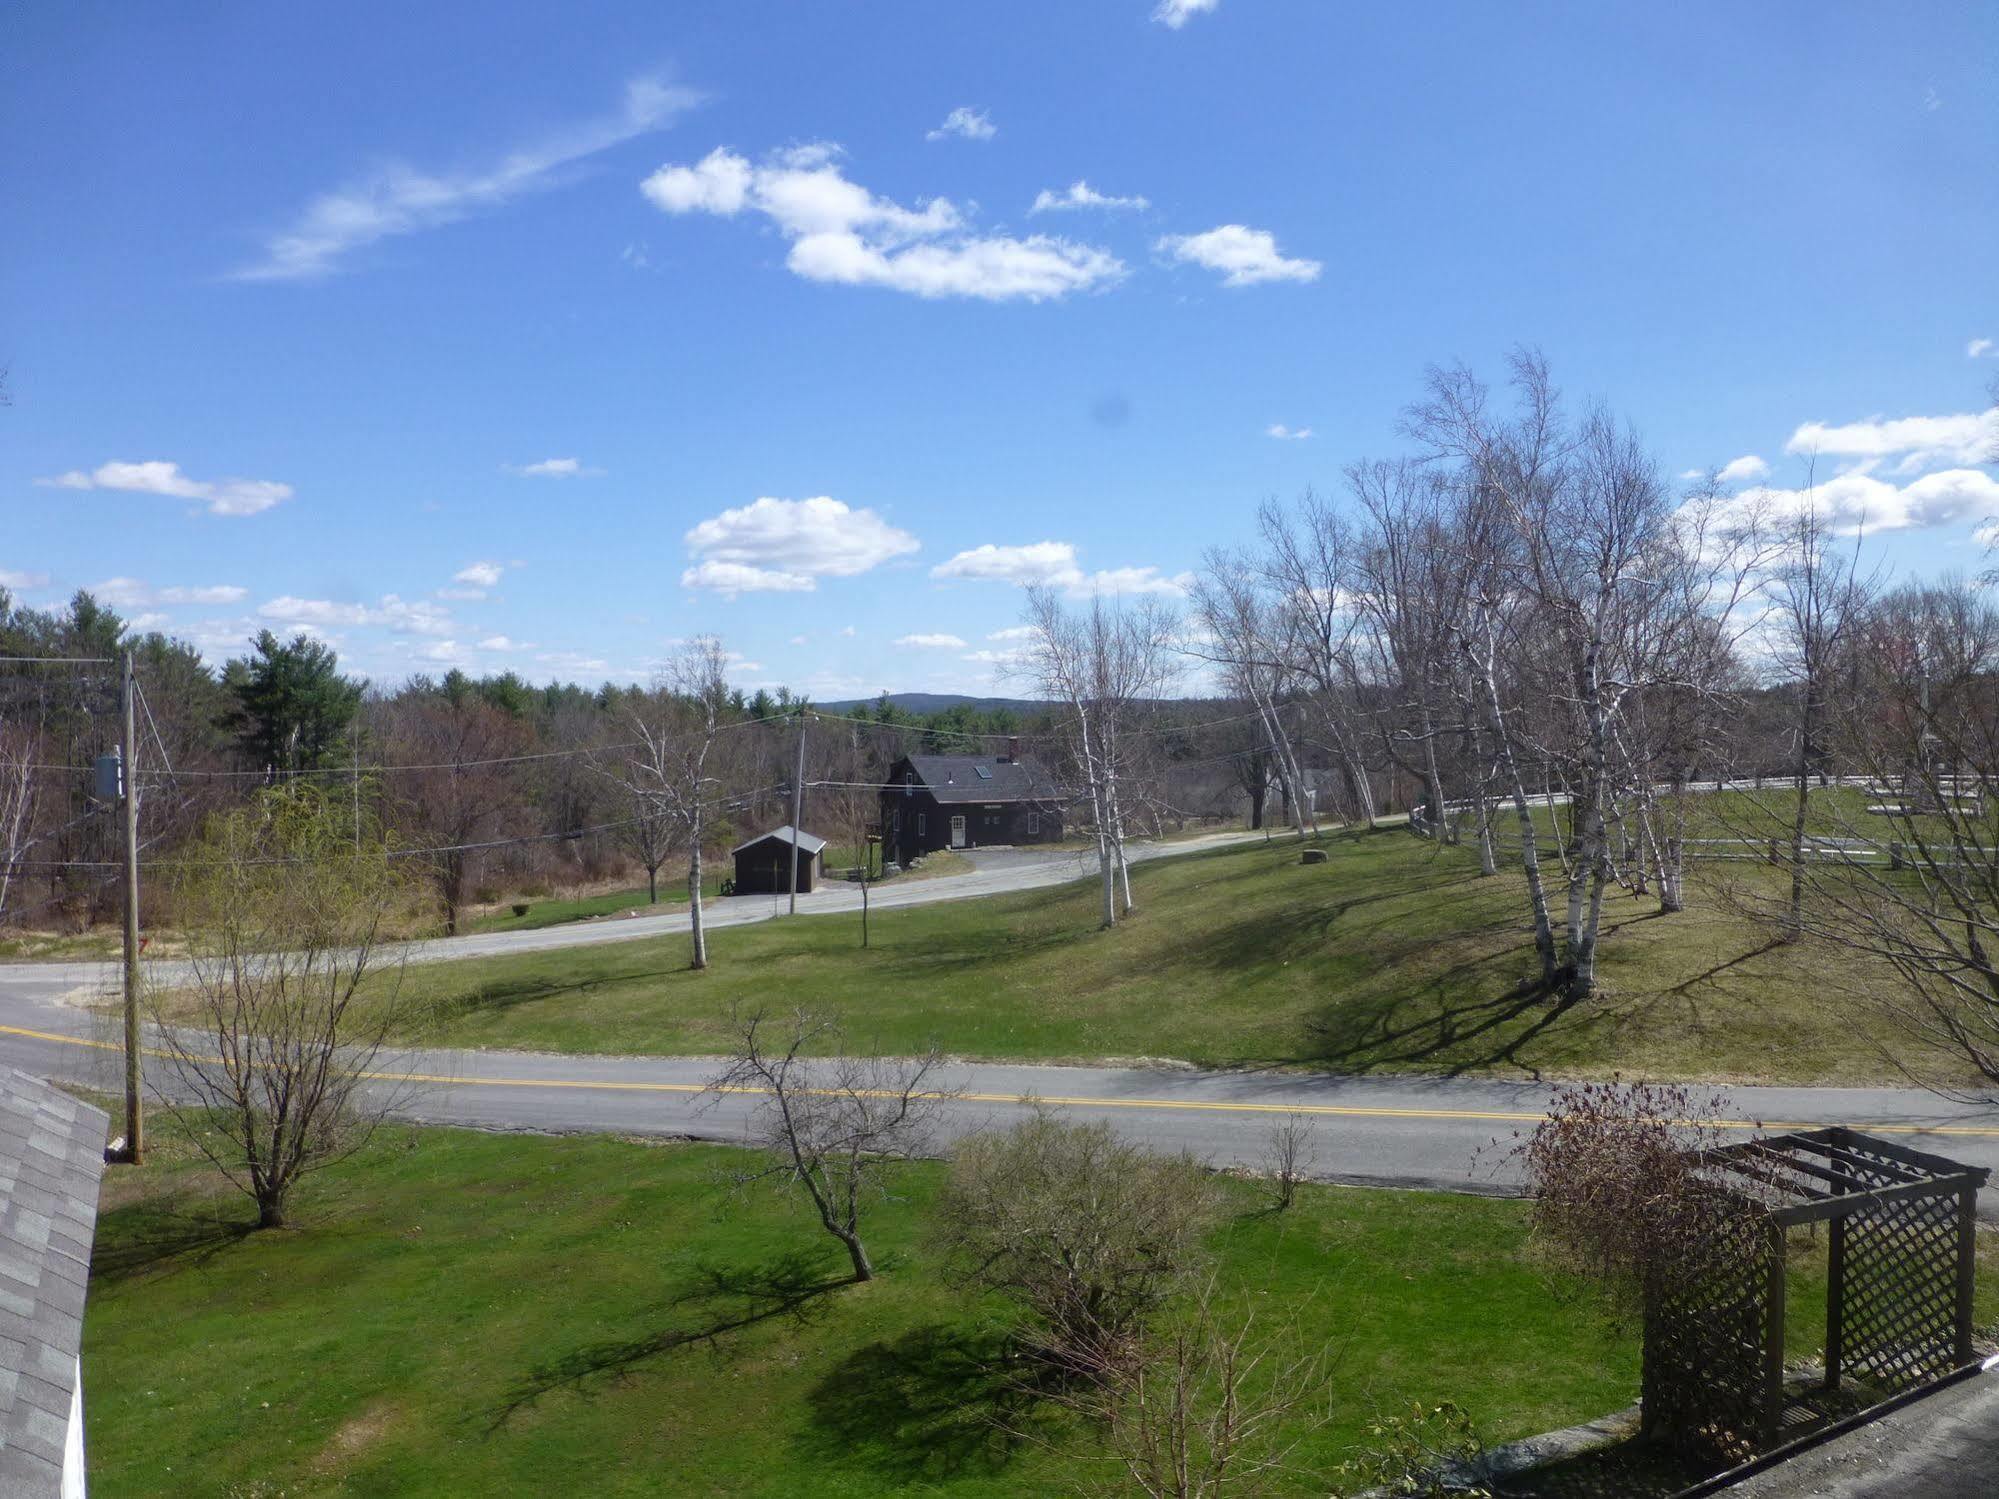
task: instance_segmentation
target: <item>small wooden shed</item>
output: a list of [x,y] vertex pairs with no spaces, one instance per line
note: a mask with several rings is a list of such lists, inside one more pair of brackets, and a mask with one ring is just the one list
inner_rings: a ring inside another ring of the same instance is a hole
[[797,857],[797,890],[808,894],[823,875],[823,854],[827,840],[785,825],[740,844],[733,849],[735,894],[781,894],[790,891],[790,876],[786,861],[789,856]]

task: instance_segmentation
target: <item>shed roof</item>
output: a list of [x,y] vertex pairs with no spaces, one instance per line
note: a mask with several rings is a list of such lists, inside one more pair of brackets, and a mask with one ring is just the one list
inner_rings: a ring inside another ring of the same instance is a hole
[[787,824],[744,841],[731,850],[732,855],[766,841],[776,840],[794,844],[808,854],[817,854],[827,846],[827,840],[806,832],[795,832],[793,827]]
[[941,755],[913,755],[907,758],[923,786],[941,803],[970,803],[1023,801],[1049,802],[1059,800],[1062,793],[1034,760],[986,755],[947,756]]
[[107,1123],[105,1113],[15,1069],[0,1067],[0,1493],[59,1493],[69,1419],[76,1390],[76,1370]]

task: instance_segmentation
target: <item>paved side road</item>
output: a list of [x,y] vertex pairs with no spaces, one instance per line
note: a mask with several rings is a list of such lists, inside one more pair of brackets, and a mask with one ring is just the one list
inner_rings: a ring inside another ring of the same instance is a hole
[[[502,956],[645,939],[688,932],[691,919],[685,908],[654,915],[573,923],[526,931],[472,934],[404,943],[385,951],[384,959],[422,963]],[[1099,865],[1094,851],[1048,851],[1031,858],[1024,856],[983,865],[968,874],[869,888],[868,905],[875,911],[964,900],[1055,886],[1095,874]],[[117,986],[121,969],[113,962],[0,962],[0,997],[48,992],[50,984],[60,984],[60,991]],[[704,904],[705,925],[710,929],[759,923],[788,913],[789,897],[781,895],[719,898]],[[1165,843],[1133,843],[1127,854],[1132,863],[1201,852],[1265,839],[1265,833],[1232,831]],[[863,900],[858,886],[834,881],[798,899],[800,915],[859,914]]]

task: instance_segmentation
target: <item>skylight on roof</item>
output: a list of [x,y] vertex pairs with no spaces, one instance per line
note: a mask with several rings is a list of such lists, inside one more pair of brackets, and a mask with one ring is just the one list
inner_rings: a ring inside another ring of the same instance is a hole
[[974,766],[977,775],[981,780],[992,780],[992,771],[990,767],[982,765]]

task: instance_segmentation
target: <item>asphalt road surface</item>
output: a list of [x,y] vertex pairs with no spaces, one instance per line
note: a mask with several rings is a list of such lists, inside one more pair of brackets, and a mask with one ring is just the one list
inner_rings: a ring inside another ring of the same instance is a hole
[[[1312,1175],[1324,1180],[1495,1192],[1514,1190],[1519,1176],[1507,1148],[1539,1119],[1550,1092],[1545,1084],[1461,1078],[1339,1077],[1264,1071],[1207,1071],[1170,1067],[1063,1067],[965,1063],[951,1065],[939,1081],[961,1095],[940,1106],[939,1141],[1011,1119],[1039,1103],[1073,1117],[1109,1120],[1120,1132],[1160,1151],[1188,1150],[1218,1166],[1259,1164],[1272,1129],[1294,1112],[1314,1124]],[[756,1098],[703,1094],[714,1059],[427,1050],[382,1057],[379,1067],[400,1116],[419,1121],[500,1130],[742,1138]],[[108,1017],[77,1004],[116,986],[117,970],[110,964],[0,964],[0,1060],[33,1073],[117,1092],[121,1051]],[[1917,1089],[1730,1088],[1742,1130],[1839,1123],[1881,1132],[1913,1147],[1999,1171],[1999,1102],[1953,1103]],[[592,944],[685,930],[685,913],[620,922],[443,939],[408,946],[411,961],[436,961]],[[1056,884],[1088,871],[1074,855],[879,892],[877,905],[909,905]],[[716,902],[716,925],[768,919],[782,909],[782,898]],[[800,901],[812,913],[856,909],[858,892],[835,888]],[[1147,848],[1146,856],[1193,851],[1244,838],[1233,834]],[[1999,1222],[1999,1193],[1981,1196],[1981,1214]],[[149,1075],[160,1080],[166,1064],[154,1059]]]

